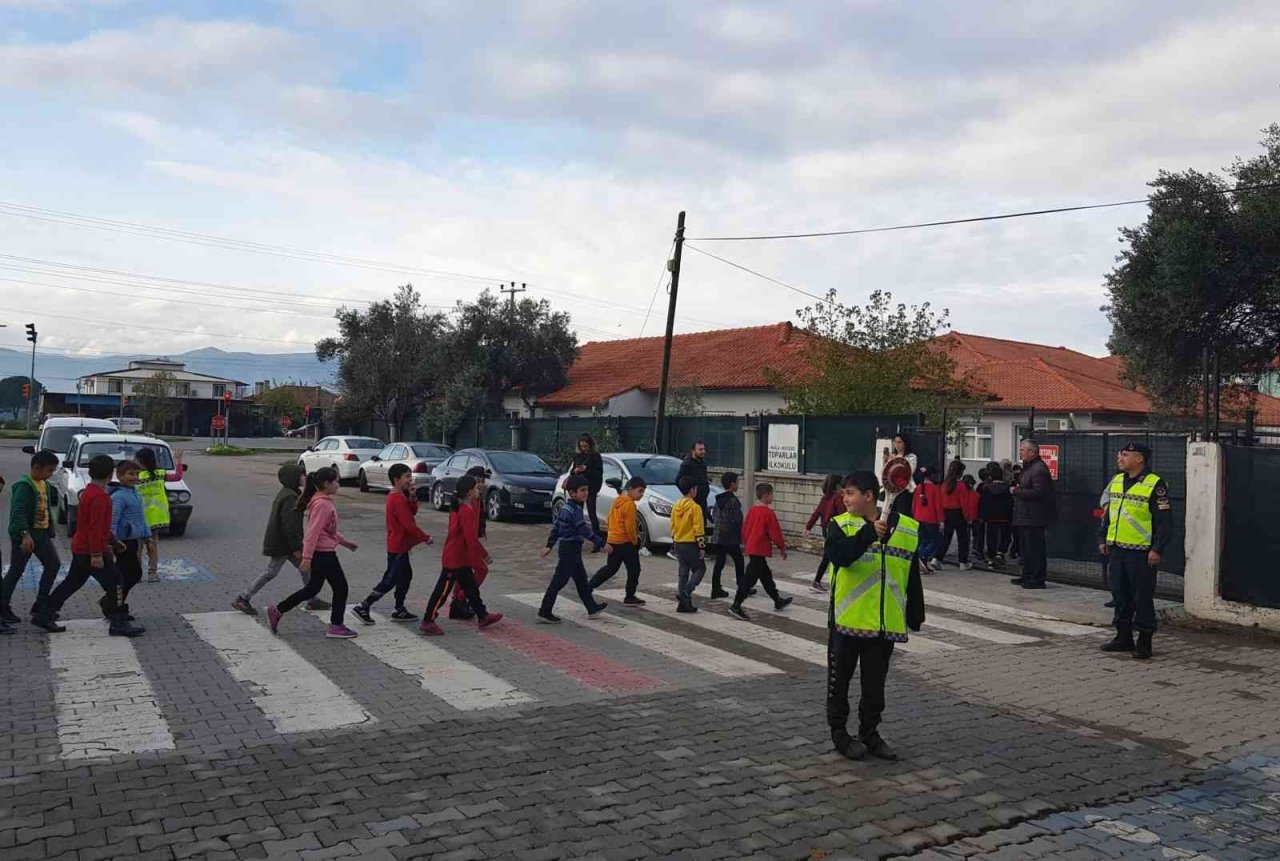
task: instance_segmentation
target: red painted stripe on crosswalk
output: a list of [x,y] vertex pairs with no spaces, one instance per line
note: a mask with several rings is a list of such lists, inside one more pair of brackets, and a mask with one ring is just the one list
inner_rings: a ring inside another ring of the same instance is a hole
[[508,616],[498,624],[481,631],[482,636],[491,639],[540,663],[562,671],[588,687],[601,691],[613,693],[643,692],[667,687],[660,678],[637,672],[595,651],[581,647],[555,636],[513,621]]

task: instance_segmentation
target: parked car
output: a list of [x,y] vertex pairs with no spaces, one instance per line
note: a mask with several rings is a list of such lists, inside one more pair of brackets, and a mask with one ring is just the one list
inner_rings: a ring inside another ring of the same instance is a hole
[[329,436],[318,441],[299,456],[297,463],[309,474],[323,467],[331,466],[338,470],[340,481],[356,481],[362,464],[385,449],[385,444],[376,438],[352,436]]
[[[57,456],[60,463],[65,459],[74,435],[119,434],[120,432],[110,420],[75,416],[53,416],[45,419],[41,426],[39,438],[35,444],[23,446],[23,452],[29,454],[42,450],[49,450]],[[64,498],[67,494],[67,487],[63,481],[65,477],[59,469],[50,480]]]
[[[53,478],[60,490],[57,517],[59,523],[67,524],[69,534],[75,533],[79,495],[89,483],[88,464],[93,457],[104,454],[109,455],[118,463],[125,460],[135,460],[139,449],[150,448],[155,452],[157,468],[171,472],[176,468],[171,448],[167,442],[154,437],[130,434],[75,435],[71,440],[70,447]],[[166,533],[173,536],[183,536],[193,511],[190,490],[184,479],[166,482],[171,522]]]
[[452,448],[443,444],[420,442],[403,442],[388,444],[384,449],[362,464],[357,478],[360,490],[365,493],[374,488],[391,490],[391,483],[387,473],[393,464],[402,463],[410,467],[419,498],[425,499],[429,494],[433,468],[445,460],[454,453]]
[[143,432],[144,426],[142,418],[137,417],[124,416],[110,419],[109,420],[116,428],[118,433],[130,434]]
[[456,482],[472,467],[482,466],[490,472],[483,501],[489,521],[504,520],[517,513],[525,514],[550,515],[557,476],[556,471],[537,455],[530,452],[480,449],[466,449],[457,452],[433,469],[430,500],[437,510],[444,510],[450,503]]
[[[671,544],[670,517],[672,507],[681,495],[676,485],[676,479],[681,463],[680,459],[670,456],[639,453],[603,453],[602,457],[604,484],[597,496],[597,516],[603,530],[614,501],[621,490],[634,475],[646,480],[646,492],[637,505],[637,529],[642,546],[649,547]],[[568,502],[563,485],[569,474],[565,473],[557,480],[552,509],[557,512]],[[713,483],[709,490],[708,511],[712,509],[721,488]]]

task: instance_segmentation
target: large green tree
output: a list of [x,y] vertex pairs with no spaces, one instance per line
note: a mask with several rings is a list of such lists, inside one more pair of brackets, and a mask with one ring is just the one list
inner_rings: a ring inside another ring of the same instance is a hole
[[364,310],[341,308],[336,314],[340,334],[317,342],[316,351],[320,361],[337,361],[340,398],[338,409],[339,419],[349,421],[371,416],[385,422],[393,441],[398,438],[403,422],[427,400],[435,396],[441,383],[441,370],[448,327],[445,316],[422,308],[421,297],[410,283],[398,288],[392,299],[372,303]]
[[947,327],[948,311],[935,312],[928,302],[916,307],[894,302],[891,292],[874,291],[863,306],[842,304],[832,289],[823,301],[801,309],[797,313],[808,339],[802,351],[811,372],[796,378],[772,372],[768,375],[784,396],[789,412],[812,415],[869,414],[893,415],[922,414],[937,420],[943,406],[970,398],[966,385],[954,374],[954,363],[944,343],[936,338]]
[[513,304],[502,300],[486,289],[474,303],[459,302],[449,350],[451,360],[459,373],[467,363],[478,367],[480,384],[490,407],[498,405],[506,392],[516,390],[526,405],[531,406],[538,396],[552,392],[566,385],[568,368],[577,356],[577,338],[570,328],[568,313],[553,311],[547,301],[522,300]]
[[[1280,184],[1280,124],[1274,124],[1264,131],[1261,155],[1235,161],[1225,176],[1188,170],[1180,173],[1161,172],[1153,182],[1149,213],[1143,225],[1121,229],[1121,239],[1126,246],[1106,280],[1110,302],[1104,309],[1112,324],[1110,351],[1124,358],[1126,379],[1150,393],[1159,407],[1170,413],[1194,412],[1200,392],[1204,350],[1217,354],[1224,380],[1251,383],[1280,354],[1280,188],[1233,193],[1237,189]],[[1237,399],[1224,399],[1224,407],[1246,405]]]
[[[22,393],[22,389],[29,381],[29,377],[24,375],[6,377],[0,380],[0,410],[11,413],[16,416],[19,411],[27,408],[28,402]],[[40,382],[36,380],[32,404],[38,404],[38,400],[43,387]]]
[[165,431],[169,423],[181,413],[182,405],[176,397],[177,383],[174,375],[166,371],[160,371],[135,384],[129,397],[131,406],[139,413],[145,430],[151,433],[161,433]]

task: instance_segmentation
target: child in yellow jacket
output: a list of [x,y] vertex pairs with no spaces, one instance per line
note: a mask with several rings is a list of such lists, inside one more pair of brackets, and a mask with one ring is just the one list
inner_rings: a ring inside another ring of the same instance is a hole
[[695,613],[697,609],[692,602],[692,596],[706,572],[705,555],[705,513],[696,500],[698,486],[694,477],[686,476],[679,480],[678,487],[683,496],[674,506],[671,513],[671,532],[674,552],[679,566],[678,598],[677,613]]

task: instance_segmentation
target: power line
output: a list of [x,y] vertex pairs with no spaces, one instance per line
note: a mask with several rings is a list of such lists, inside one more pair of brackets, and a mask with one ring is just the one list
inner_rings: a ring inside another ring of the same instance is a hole
[[757,271],[692,245],[686,241],[685,248],[714,259],[794,292],[824,303],[828,301],[825,297],[819,296]]
[[671,256],[672,249],[674,249],[675,241],[674,238],[663,260],[663,265],[643,321],[639,333],[639,337],[643,337],[644,332],[653,307],[668,273],[668,267]]
[[184,331],[191,334],[235,340],[243,340],[297,345],[314,346],[314,342],[287,339],[269,338],[214,332],[195,332],[187,330],[179,330],[174,327],[166,327],[150,326],[130,321],[109,320],[97,318],[86,318],[69,315],[55,314],[43,311],[33,311],[30,307],[21,309],[0,306],[0,311],[5,311],[55,319],[60,319],[92,324],[96,326],[117,326],[127,329],[139,329],[174,334]]
[[[1139,199],[1027,211],[871,228],[787,234],[693,237],[695,241],[753,241],[827,237],[866,234],[955,225],[1102,209],[1149,203],[1154,199],[1164,200],[1188,197],[1197,197],[1202,195],[1172,195],[1158,198],[1146,197]],[[1218,194],[1237,194],[1280,189],[1280,182],[1211,192]]]

